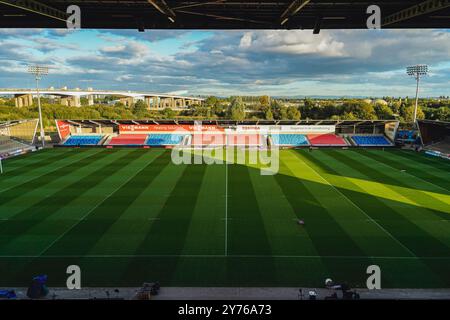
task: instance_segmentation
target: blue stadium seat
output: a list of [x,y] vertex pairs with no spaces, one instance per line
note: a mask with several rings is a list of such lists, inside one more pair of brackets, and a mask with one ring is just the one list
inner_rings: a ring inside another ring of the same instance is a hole
[[150,134],[147,140],[146,145],[155,146],[176,145],[181,143],[185,135],[181,134]]
[[64,144],[64,145],[69,146],[88,145],[97,145],[103,137],[104,136],[90,136],[92,135],[86,136],[79,136],[75,135],[69,137]]
[[271,137],[274,145],[289,146],[296,146],[309,145],[309,143],[305,135],[299,134],[272,134]]
[[369,136],[352,136],[353,141],[358,145],[361,146],[388,146],[392,144],[383,136],[373,136],[367,135]]
[[399,140],[407,141],[412,142],[416,141],[416,140],[418,137],[418,132],[413,130],[398,130],[397,133],[396,139]]

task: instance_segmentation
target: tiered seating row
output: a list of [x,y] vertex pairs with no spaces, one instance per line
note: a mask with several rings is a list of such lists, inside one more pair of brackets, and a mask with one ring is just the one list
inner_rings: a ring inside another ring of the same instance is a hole
[[305,135],[301,134],[272,134],[271,136],[273,144],[275,145],[284,146],[296,146],[309,145],[309,143]]
[[357,136],[353,136],[351,137],[355,144],[359,146],[388,146],[393,145],[383,136],[369,136],[371,135],[363,136],[359,135]]
[[155,146],[176,145],[180,144],[182,141],[185,135],[183,134],[150,134],[146,142],[146,145]]
[[224,146],[226,143],[226,135],[221,133],[216,133],[218,134],[194,134],[192,135],[191,144],[194,146]]
[[96,145],[100,142],[103,137],[104,136],[98,135],[99,136],[83,135],[72,135],[74,136],[70,136],[65,142],[64,145],[69,146],[91,145]]
[[334,134],[308,134],[307,137],[310,142],[312,146],[347,146],[347,144],[345,140],[341,137]]
[[146,134],[120,134],[119,136],[113,137],[109,143],[109,145],[144,145],[148,135]]

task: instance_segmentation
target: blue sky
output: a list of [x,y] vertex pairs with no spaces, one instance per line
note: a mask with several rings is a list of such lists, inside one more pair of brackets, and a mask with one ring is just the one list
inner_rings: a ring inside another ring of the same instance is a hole
[[430,75],[423,80],[422,96],[450,95],[450,31],[443,30],[322,30],[320,35],[313,35],[311,31],[292,30],[288,31],[207,31],[149,30],[143,33],[133,30],[77,30],[1,29],[0,34],[0,88],[33,87],[33,80],[26,72],[26,66],[32,62],[52,66],[51,74],[42,81],[42,86],[138,90],[198,95],[247,95],[300,96],[306,95],[339,96],[413,96],[415,92],[414,80],[405,74],[405,67],[412,64],[430,64]]

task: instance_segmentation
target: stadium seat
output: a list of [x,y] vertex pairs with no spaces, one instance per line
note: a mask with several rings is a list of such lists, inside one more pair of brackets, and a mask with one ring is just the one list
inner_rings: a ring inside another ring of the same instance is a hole
[[392,144],[385,138],[386,137],[380,135],[374,136],[369,135],[365,136],[357,135],[359,136],[353,136],[351,137],[354,142],[359,146],[388,146]]
[[223,133],[219,133],[215,134],[193,134],[191,144],[194,146],[221,146],[225,145],[226,137]]
[[398,131],[397,132],[396,139],[399,140],[411,142],[415,142],[418,136],[417,132],[413,130],[400,130]]
[[334,134],[311,134],[307,135],[307,137],[310,142],[312,146],[347,146],[347,144],[345,140],[341,137]]
[[227,135],[227,145],[234,146],[260,146],[261,144],[261,136],[257,134],[231,134]]
[[72,135],[74,136],[70,136],[65,142],[64,145],[67,146],[71,146],[90,145],[97,145],[103,137],[104,136],[98,135],[100,136],[84,135]]
[[147,138],[147,134],[122,134],[115,137],[113,137],[109,143],[109,145],[144,145]]
[[150,134],[145,145],[154,146],[176,145],[177,145],[181,143],[185,135],[183,134]]
[[271,137],[274,145],[287,146],[296,146],[309,145],[309,143],[305,135],[299,134],[272,134]]

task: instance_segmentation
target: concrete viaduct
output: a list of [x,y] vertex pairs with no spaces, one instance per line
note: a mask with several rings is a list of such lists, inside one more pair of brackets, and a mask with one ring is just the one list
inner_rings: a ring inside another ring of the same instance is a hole
[[[144,92],[118,91],[96,90],[90,89],[86,90],[76,89],[55,89],[52,88],[39,90],[40,95],[59,97],[61,104],[66,106],[81,107],[80,97],[87,97],[88,101],[88,105],[94,105],[94,98],[98,96],[113,96],[118,98],[124,105],[129,106],[137,100],[142,100],[146,103],[148,110],[158,110],[166,108],[179,109],[183,109],[195,104],[201,104],[205,100],[197,97],[181,96],[168,94],[164,94]],[[36,90],[24,89],[0,89],[0,96],[5,95],[10,95],[14,96],[16,107],[29,106],[33,105],[33,96],[37,95]]]

